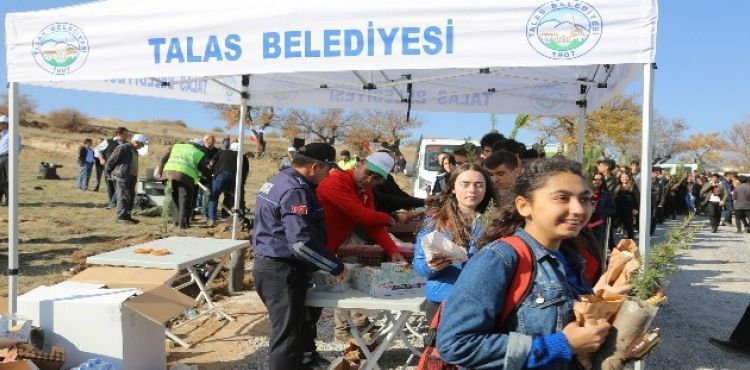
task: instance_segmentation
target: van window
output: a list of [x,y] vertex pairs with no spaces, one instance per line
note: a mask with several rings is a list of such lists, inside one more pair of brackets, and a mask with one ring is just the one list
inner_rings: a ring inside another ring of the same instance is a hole
[[424,164],[424,169],[431,171],[440,171],[440,165],[437,160],[438,154],[443,153],[451,153],[455,150],[461,147],[461,145],[429,145],[425,146],[423,162]]

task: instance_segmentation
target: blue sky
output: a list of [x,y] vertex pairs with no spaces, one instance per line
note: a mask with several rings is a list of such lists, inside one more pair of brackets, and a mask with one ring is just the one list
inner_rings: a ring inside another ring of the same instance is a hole
[[[750,65],[750,49],[745,44],[750,34],[745,24],[747,0],[698,1],[694,0],[661,0],[657,53],[658,70],[656,74],[655,97],[655,108],[666,117],[684,118],[690,126],[690,132],[709,132],[727,129],[750,114],[750,73],[746,70]],[[63,107],[73,107],[94,117],[114,117],[129,120],[166,119],[185,121],[189,126],[207,130],[224,124],[197,103],[155,98],[144,98],[121,95],[78,92],[56,89],[22,87],[21,92],[30,96],[39,103],[38,111],[45,112]],[[426,121],[422,128],[415,131],[415,135],[462,138],[469,136],[478,138],[490,129],[490,114],[446,113],[433,113],[417,112]],[[1,0],[0,11],[4,17],[5,13],[49,8],[81,3],[86,1],[66,0]],[[498,115],[498,127],[501,132],[509,133],[515,116]],[[5,52],[0,55],[0,86],[6,86]],[[534,132],[521,132],[519,139],[529,142],[535,138]],[[639,92],[642,84],[639,80],[629,88],[628,92]],[[4,26],[0,31],[4,40]]]

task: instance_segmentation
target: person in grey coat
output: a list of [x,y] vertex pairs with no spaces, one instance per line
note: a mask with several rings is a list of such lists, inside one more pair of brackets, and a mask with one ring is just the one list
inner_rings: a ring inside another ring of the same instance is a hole
[[739,184],[735,186],[733,194],[734,196],[734,207],[736,228],[738,233],[742,232],[742,225],[744,225],[745,231],[746,233],[750,233],[750,186],[747,176],[739,176]]
[[138,154],[137,150],[143,147],[147,142],[146,136],[141,134],[137,134],[132,137],[130,142],[126,144],[120,145],[112,152],[105,165],[105,178],[113,181],[115,185],[115,196],[117,199],[117,215],[116,222],[126,224],[135,224],[139,221],[132,219],[131,214],[135,193],[135,186],[137,181],[138,169]]

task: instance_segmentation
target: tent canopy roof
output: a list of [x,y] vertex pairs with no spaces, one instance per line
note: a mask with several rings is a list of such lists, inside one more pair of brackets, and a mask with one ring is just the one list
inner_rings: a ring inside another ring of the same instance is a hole
[[571,114],[578,110],[577,102],[586,101],[589,111],[601,105],[612,95],[622,91],[640,74],[642,64],[654,62],[657,17],[656,0],[624,0],[554,1],[520,0],[512,4],[488,0],[478,0],[467,4],[441,0],[357,2],[343,6],[336,0],[279,0],[263,4],[262,12],[255,3],[229,0],[168,2],[147,0],[107,0],[62,8],[6,15],[6,44],[9,81],[46,86],[232,104],[240,104],[239,75],[250,75],[250,106],[329,107],[405,110],[409,100],[414,110],[549,114]]

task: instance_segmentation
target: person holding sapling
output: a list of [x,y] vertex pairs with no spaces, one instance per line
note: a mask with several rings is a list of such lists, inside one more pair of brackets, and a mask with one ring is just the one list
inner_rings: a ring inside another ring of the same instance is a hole
[[[427,322],[431,321],[439,305],[451,290],[465,263],[450,257],[438,246],[433,247],[429,242],[440,243],[445,239],[464,249],[470,258],[477,250],[476,242],[483,231],[478,217],[485,212],[494,196],[494,192],[489,174],[481,166],[473,164],[464,164],[452,172],[441,200],[439,207],[428,212],[416,238],[413,265],[415,273],[429,278],[425,288],[427,300],[425,306]],[[441,233],[440,238],[430,233]]]
[[[527,368],[550,369],[574,369],[573,355],[583,355],[595,352],[605,340],[611,326],[605,319],[580,326],[575,320],[573,305],[579,295],[593,293],[590,285],[583,279],[581,258],[573,248],[561,248],[561,241],[577,236],[593,213],[592,192],[581,170],[581,164],[567,159],[554,157],[539,159],[520,171],[509,202],[503,204],[479,243],[481,250],[472,257],[461,272],[443,306],[440,325],[437,331],[437,350],[444,361],[462,367],[484,369],[516,369]],[[515,290],[518,270],[527,271],[526,266],[532,270],[525,289]],[[505,306],[519,296],[518,305]]]

